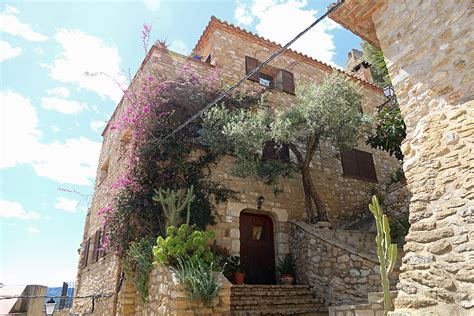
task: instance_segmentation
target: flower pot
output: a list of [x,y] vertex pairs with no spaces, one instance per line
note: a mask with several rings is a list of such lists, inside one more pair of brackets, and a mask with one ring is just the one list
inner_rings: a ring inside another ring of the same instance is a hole
[[234,272],[234,283],[237,285],[242,285],[244,282],[244,273],[240,272]]
[[405,176],[402,176],[399,181],[401,181],[399,182],[403,185],[406,185],[407,184],[407,180]]
[[281,278],[281,280],[282,284],[287,285],[291,285],[295,284],[295,276],[292,274],[283,274]]

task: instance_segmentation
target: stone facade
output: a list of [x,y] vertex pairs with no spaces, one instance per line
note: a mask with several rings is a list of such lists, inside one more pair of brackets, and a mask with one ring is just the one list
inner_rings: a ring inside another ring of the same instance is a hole
[[373,1],[351,0],[344,3],[331,17],[382,49],[407,128],[407,136],[402,147],[405,158],[403,167],[408,181],[408,188],[412,194],[410,206],[410,217],[411,227],[405,247],[406,255],[400,278],[400,293],[395,302],[395,315],[416,315],[431,312],[441,315],[472,315],[474,311],[474,192],[473,188],[474,109],[473,94],[474,90],[473,69],[474,52],[472,2],[468,0],[412,1]]
[[[351,231],[323,230],[301,222],[291,222],[290,229],[291,248],[296,260],[297,270],[297,282],[311,285],[317,297],[323,298],[326,306],[335,306],[345,304],[367,303],[367,293],[381,291],[380,268],[376,253],[375,235],[361,232]],[[390,276],[391,287],[395,288],[398,277],[398,267],[400,266],[402,254],[400,254],[397,267]]]
[[150,295],[146,303],[142,303],[137,292],[136,292],[131,284],[127,286],[125,299],[121,300],[121,305],[119,305],[119,315],[156,316],[161,315],[165,316],[170,315],[179,315],[181,316],[198,314],[219,316],[230,315],[230,292],[231,284],[226,278],[221,275],[217,275],[222,285],[219,294],[214,300],[213,304],[207,307],[200,302],[193,301],[189,298],[180,284],[176,276],[168,267],[163,266],[159,266],[150,273],[150,278],[149,282],[150,286],[149,291]]
[[[217,206],[216,225],[208,228],[216,232],[218,243],[229,248],[232,254],[239,254],[240,248],[239,216],[242,210],[269,215],[273,220],[276,260],[289,252],[288,220],[304,220],[306,216],[301,181],[297,175],[291,179],[285,179],[282,184],[282,193],[275,195],[272,188],[254,179],[242,179],[232,176],[233,157],[224,157],[212,171],[212,177],[231,189],[237,191],[236,199]],[[156,70],[162,80],[177,78],[185,65],[204,77],[209,76],[217,69],[221,72],[225,82],[233,83],[245,75],[245,55],[263,60],[273,51],[277,49],[277,45],[212,17],[209,24],[194,50],[194,54],[202,56],[212,55],[211,63],[207,63],[153,46],[145,59],[136,76],[141,76],[149,69]],[[311,172],[322,200],[328,211],[329,219],[335,228],[345,220],[367,212],[367,205],[372,191],[399,167],[397,160],[382,151],[369,149],[362,140],[359,149],[372,153],[378,182],[369,182],[344,176],[339,156],[333,146],[327,142],[322,142],[319,151],[313,160]],[[127,149],[125,134],[109,129],[129,105],[127,99],[123,97],[103,133],[104,139],[100,156],[94,197],[86,219],[81,255],[81,261],[84,257],[85,243],[89,238],[93,239],[96,231],[101,229],[103,219],[97,214],[98,210],[108,205],[115,193],[110,187],[127,166],[124,153]],[[82,260],[79,264],[77,280],[77,295],[86,295],[90,293],[115,293],[118,289],[121,267],[116,257],[110,254],[94,262],[90,262],[84,267]],[[271,66],[280,69],[284,69],[293,72],[296,84],[307,81],[321,82],[326,74],[336,70],[320,62],[292,51],[287,51],[272,62]],[[364,100],[363,109],[367,112],[375,111],[376,107],[385,100],[380,88],[352,76],[348,76],[359,84]],[[296,100],[293,94],[275,90],[270,90],[266,99],[274,106],[285,107],[295,106]],[[104,310],[117,311],[123,292],[103,300]],[[247,91],[261,91],[262,85],[248,80],[241,88]],[[80,312],[87,309],[86,303],[77,301],[74,305],[74,310]],[[261,209],[257,209],[256,200],[259,195],[264,195],[265,201]],[[92,245],[89,250],[89,258],[93,257]],[[139,81],[135,78],[132,85]]]

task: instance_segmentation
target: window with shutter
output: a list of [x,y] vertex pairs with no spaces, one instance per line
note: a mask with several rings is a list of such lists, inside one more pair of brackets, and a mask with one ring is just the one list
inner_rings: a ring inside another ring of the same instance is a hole
[[84,247],[83,256],[82,266],[85,267],[87,266],[89,257],[90,239],[89,237],[85,243]]
[[267,141],[262,151],[262,160],[281,160],[287,162],[291,161],[290,160],[289,151],[289,146],[285,144],[281,145],[277,145],[275,141]]
[[[248,74],[253,70],[258,67],[260,63],[258,60],[248,56],[245,57],[246,63],[246,74]],[[259,82],[259,73],[257,72],[255,72],[249,79],[256,82]]]
[[346,176],[359,179],[373,181],[377,181],[377,177],[372,155],[371,153],[366,152],[354,149],[342,152],[341,153],[341,161],[343,169],[343,174]]
[[293,94],[295,93],[294,77],[292,73],[285,70],[282,70],[282,83],[283,91]]
[[93,257],[93,262],[97,262],[99,257],[100,244],[101,240],[101,231],[99,230],[97,230],[95,234],[94,240]]

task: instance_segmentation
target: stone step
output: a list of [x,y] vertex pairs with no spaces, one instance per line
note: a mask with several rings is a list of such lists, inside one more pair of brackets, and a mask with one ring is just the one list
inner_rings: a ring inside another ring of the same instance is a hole
[[249,284],[245,284],[241,285],[232,285],[232,290],[249,289],[266,289],[270,290],[274,289],[289,290],[306,289],[310,289],[311,287],[312,286],[303,284],[293,285],[269,285]]
[[231,311],[231,316],[253,316],[287,315],[313,316],[327,315],[327,312],[321,311],[321,308],[317,307],[312,307],[310,308],[287,308],[273,309],[264,308],[248,311]]
[[261,299],[261,298],[242,300],[236,300],[231,298],[231,306],[261,306],[266,305],[268,306],[288,305],[311,304],[313,305],[318,304],[323,304],[323,299],[317,299],[312,297],[306,298],[300,298],[296,297],[294,298],[275,299],[273,298]]
[[312,295],[312,291],[308,290],[296,291],[271,291],[259,290],[257,291],[231,291],[231,297],[245,297],[266,296],[274,296],[278,297],[285,296],[293,296],[308,295]]
[[309,292],[303,292],[305,293],[286,295],[250,295],[252,294],[244,295],[239,295],[231,294],[231,300],[236,301],[245,301],[266,300],[270,299],[279,300],[283,300],[304,299],[312,299],[314,298],[313,293]]

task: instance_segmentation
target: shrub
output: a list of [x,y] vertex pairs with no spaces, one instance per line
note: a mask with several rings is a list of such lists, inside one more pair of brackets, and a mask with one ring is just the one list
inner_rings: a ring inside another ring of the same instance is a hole
[[280,259],[278,266],[278,270],[281,275],[288,274],[294,274],[295,272],[295,268],[296,264],[294,259],[291,253],[289,253],[282,259]]
[[211,231],[205,231],[197,230],[192,226],[185,224],[183,224],[178,228],[171,226],[166,229],[166,238],[159,236],[157,239],[156,246],[153,247],[153,252],[156,263],[177,267],[181,258],[184,260],[189,261],[195,266],[202,265],[206,267],[210,267],[214,259],[210,246],[208,244],[208,240],[215,239],[215,233]]
[[205,306],[210,306],[213,300],[218,294],[221,287],[221,284],[213,270],[213,264],[208,265],[206,262],[191,260],[187,260],[181,257],[177,257],[177,267],[173,268],[174,272],[191,299],[196,300],[200,299]]
[[128,277],[130,277],[134,282],[140,295],[141,301],[146,302],[148,295],[148,277],[150,272],[153,267],[153,256],[152,252],[153,244],[153,239],[149,238],[145,238],[137,242],[132,242],[124,259],[124,269]]

